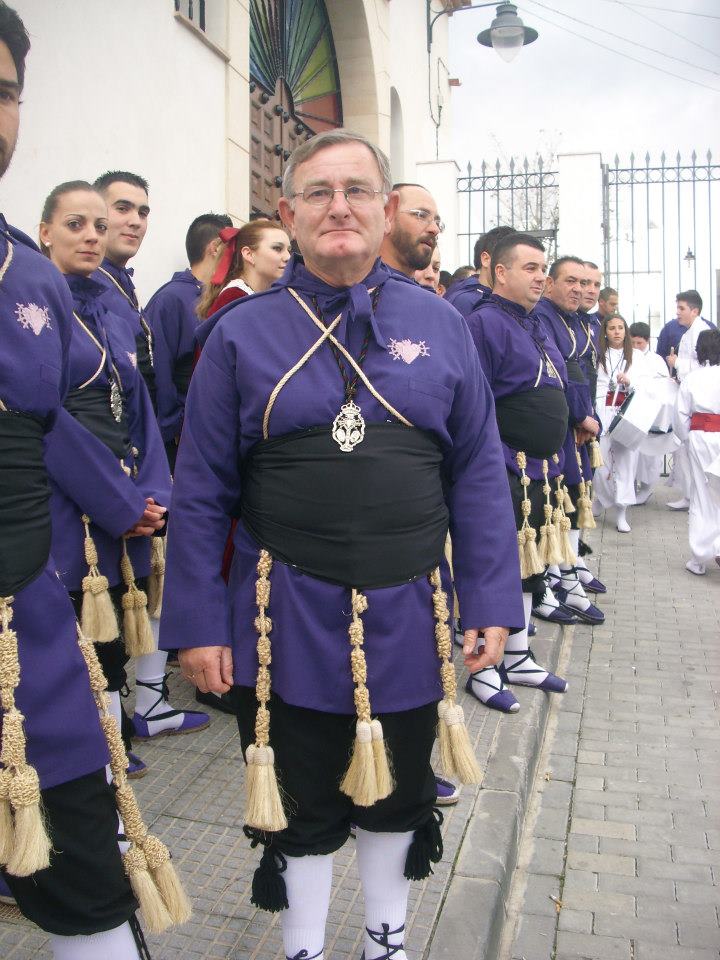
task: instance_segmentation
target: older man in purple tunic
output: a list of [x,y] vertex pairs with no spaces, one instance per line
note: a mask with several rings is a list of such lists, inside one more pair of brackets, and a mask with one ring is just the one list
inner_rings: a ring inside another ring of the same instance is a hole
[[[440,713],[441,748],[452,769],[468,782],[477,772],[455,697],[447,601],[449,573],[442,557],[448,527],[453,538],[456,588],[465,627],[464,660],[472,671],[499,661],[509,629],[522,629],[523,614],[513,516],[491,396],[466,326],[454,308],[386,268],[376,257],[397,207],[385,156],[363,137],[341,130],[319,135],[297,149],[285,171],[280,213],[301,250],[272,289],[228,307],[208,338],[190,386],[174,487],[162,631],[179,650],[183,672],[203,690],[236,691],[240,732],[248,763],[248,824],[266,848],[253,887],[254,902],[268,909],[282,909],[286,956],[321,958],[332,879],[332,858],[356,824],[358,861],[365,900],[365,958],[405,960],[403,938],[409,879],[425,876],[442,849],[432,809],[436,791],[429,759]],[[230,520],[240,517],[234,536],[235,553],[227,586],[220,572]],[[286,799],[283,811],[274,779],[273,758]]]

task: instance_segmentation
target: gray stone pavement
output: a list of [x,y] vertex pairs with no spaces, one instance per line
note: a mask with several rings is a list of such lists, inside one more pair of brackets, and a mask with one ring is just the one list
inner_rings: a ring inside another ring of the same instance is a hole
[[[608,524],[591,537],[601,575],[611,589],[603,604],[607,625],[594,631],[581,626],[559,638],[543,624],[533,646],[549,667],[560,663],[572,686],[563,698],[519,690],[522,711],[515,717],[502,717],[463,697],[469,724],[485,773],[481,788],[464,788],[459,805],[445,812],[445,855],[427,882],[412,886],[407,946],[413,960],[582,960],[720,957],[720,936],[717,923],[720,826],[717,689],[720,682],[720,569],[698,579],[684,571],[686,515],[673,515],[659,504],[670,498],[662,488],[656,502],[633,512],[633,535],[621,536]],[[212,727],[194,736],[163,739],[137,747],[152,771],[135,785],[148,823],[169,844],[195,904],[192,922],[172,934],[150,938],[154,960],[279,960],[283,957],[278,921],[249,904],[250,879],[258,857],[242,834],[243,767],[234,720],[214,713]],[[333,960],[357,960],[361,953],[362,909],[352,841],[337,856],[326,955]],[[0,959],[5,960],[48,960],[47,938],[10,909],[0,905]],[[174,703],[192,705],[192,693],[175,672],[171,679]]]
[[720,801],[720,713],[720,570],[713,565],[705,577],[695,577],[683,569],[688,552],[685,514],[674,514],[663,505],[672,497],[670,488],[661,487],[649,505],[631,510],[632,535],[618,535],[609,517],[591,538],[600,574],[610,593],[599,601],[607,617],[603,628],[574,628],[569,668],[570,692],[553,703],[508,905],[509,916],[499,960],[708,960],[720,957]]
[[[148,937],[154,960],[278,960],[283,958],[278,918],[254,909],[250,903],[251,878],[259,857],[242,833],[243,767],[235,720],[214,712],[211,727],[193,736],[166,737],[149,744],[138,744],[137,751],[151,768],[145,779],[134,782],[148,826],[168,843],[194,903],[194,916],[185,927],[161,937]],[[454,910],[465,905],[458,887],[464,873],[483,874],[483,900],[472,908],[474,923],[466,927],[476,943],[491,942],[497,935],[503,914],[502,892],[514,863],[526,799],[542,737],[549,698],[540,692],[520,690],[521,713],[512,717],[499,715],[462,693],[469,729],[485,774],[481,787],[463,789],[458,806],[444,810],[444,856],[427,882],[412,885],[406,944],[413,959],[431,955],[434,934],[444,905]],[[363,913],[352,839],[335,857],[335,884],[328,925],[326,957],[336,960],[358,960],[362,951]],[[12,909],[0,904],[0,960],[50,960],[47,938]],[[554,664],[558,646],[553,629],[543,626],[534,646],[543,660]],[[174,670],[170,680],[173,704],[194,706],[191,689]],[[455,869],[460,852],[470,867]]]

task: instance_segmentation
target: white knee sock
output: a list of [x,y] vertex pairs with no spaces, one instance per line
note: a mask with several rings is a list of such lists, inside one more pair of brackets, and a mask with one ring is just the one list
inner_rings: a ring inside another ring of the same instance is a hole
[[303,958],[323,960],[325,929],[331,894],[333,855],[309,855],[300,857],[287,856],[287,868],[283,874],[285,882],[289,909],[282,911],[281,920],[285,955],[292,960],[304,951]]
[[493,666],[477,671],[471,675],[471,685],[473,694],[485,705],[496,694],[506,688],[497,667]]
[[[136,658],[136,680],[145,683],[152,683],[157,689],[137,684],[135,689],[136,693],[136,703],[135,710],[150,722],[153,714],[162,713],[172,709],[171,705],[165,700],[158,700],[164,679],[167,660],[167,652],[155,649],[157,651]],[[183,719],[182,711],[175,715],[161,720],[152,720],[151,733],[154,734],[166,729],[176,729],[181,726]],[[157,646],[159,631],[159,621],[151,618],[151,626]]]
[[[581,611],[589,609],[590,601],[587,596],[577,573],[572,565],[560,564],[561,585],[568,593],[565,604]],[[580,530],[569,530],[569,537],[574,554],[578,555]]]
[[140,956],[128,922],[108,931],[88,936],[67,936],[49,935],[54,960],[139,960]]
[[[357,861],[365,903],[365,959],[386,958],[388,951],[383,945],[384,934],[390,946],[399,946],[404,942],[407,905],[410,882],[404,875],[406,856],[413,838],[413,832],[395,833],[373,833],[357,828],[356,833]],[[392,954],[392,960],[407,960],[405,950],[399,950]]]
[[[532,593],[523,593],[523,603],[525,619],[525,629],[517,634],[510,635],[506,641],[503,662],[509,676],[509,680],[531,686],[536,686],[543,682],[549,674],[532,658],[527,656],[525,652],[528,648],[528,628],[532,606]],[[517,680],[512,675],[512,670],[515,665],[524,671],[532,670],[532,673],[517,674]]]

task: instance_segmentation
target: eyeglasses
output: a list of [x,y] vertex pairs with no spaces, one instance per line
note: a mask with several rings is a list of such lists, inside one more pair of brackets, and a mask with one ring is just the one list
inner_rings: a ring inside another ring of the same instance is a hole
[[304,201],[312,205],[321,206],[327,206],[332,202],[336,193],[341,193],[349,205],[353,206],[366,204],[373,200],[376,195],[383,193],[383,190],[375,190],[365,185],[353,185],[343,189],[335,189],[327,187],[316,187],[294,194],[292,198],[302,197]]
[[400,211],[413,216],[419,221],[427,225],[434,223],[437,227],[439,232],[442,233],[445,229],[445,225],[439,216],[433,216],[429,211],[422,209],[409,209],[409,210]]

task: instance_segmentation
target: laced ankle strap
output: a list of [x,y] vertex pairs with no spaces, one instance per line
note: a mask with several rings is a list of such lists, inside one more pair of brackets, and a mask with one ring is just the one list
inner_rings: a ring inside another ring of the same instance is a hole
[[292,957],[286,957],[286,960],[315,960],[323,954],[323,950],[311,956],[305,948],[300,951]]
[[[548,672],[538,665],[532,649],[528,648],[523,650],[510,651],[506,651],[505,656],[521,658],[510,666],[504,665],[506,673],[528,674],[537,673],[546,673]],[[523,668],[523,665],[529,661],[533,661],[534,666],[527,668]]]
[[397,945],[393,945],[389,943],[389,937],[403,933],[405,928],[404,924],[395,930],[389,930],[389,924],[383,923],[381,931],[374,931],[366,927],[366,931],[371,940],[383,948],[386,952],[384,955],[377,958],[373,958],[373,960],[390,960],[398,953],[404,950],[404,942]]
[[[167,701],[169,697],[169,689],[167,681],[170,674],[166,673],[161,681],[155,683],[136,680],[136,686],[147,688],[152,690],[158,694],[158,698],[146,712],[142,715],[145,720],[152,715],[157,707],[162,703]],[[151,717],[155,720],[162,719],[177,715],[183,711],[171,709],[161,714]]]

